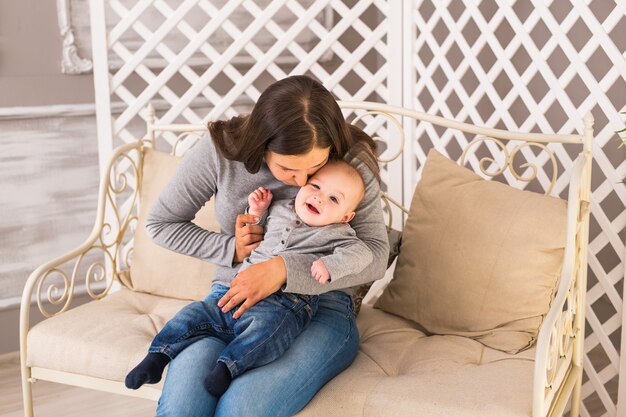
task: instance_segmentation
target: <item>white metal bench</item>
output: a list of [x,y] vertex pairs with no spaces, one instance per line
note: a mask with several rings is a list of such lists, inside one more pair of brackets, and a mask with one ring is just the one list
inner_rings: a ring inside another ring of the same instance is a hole
[[[150,339],[137,341],[136,350],[121,360],[123,366],[106,377],[71,367],[77,364],[80,356],[93,355],[93,361],[98,361],[99,352],[84,352],[88,343],[65,326],[86,327],[94,318],[88,314],[106,314],[107,302],[118,305],[136,297],[158,308],[164,297],[134,292],[125,270],[130,266],[133,250],[133,235],[139,211],[137,206],[142,189],[142,162],[145,148],[154,148],[156,133],[167,131],[182,135],[183,142],[174,144],[172,152],[176,154],[183,148],[188,148],[187,133],[205,131],[205,126],[179,125],[158,125],[151,114],[148,121],[146,138],[116,148],[110,158],[107,174],[101,179],[96,222],[91,235],[77,248],[37,268],[28,279],[23,294],[20,320],[22,381],[25,416],[33,416],[32,384],[38,380],[44,380],[157,400],[160,394],[160,386],[145,386],[135,392],[124,388],[123,377],[132,366],[133,357],[145,353]],[[385,175],[397,182],[400,174],[405,185],[399,187],[405,195],[392,195],[398,188],[389,187],[385,199],[390,225],[400,229],[407,210],[399,207],[411,199],[405,192],[414,188],[414,155],[403,149],[402,131],[412,133],[415,123],[427,123],[475,137],[463,152],[463,160],[481,162],[471,153],[477,142],[493,140],[510,150],[526,143],[540,144],[552,159],[549,143],[562,143],[578,147],[578,156],[565,177],[569,183],[568,200],[568,235],[561,278],[552,305],[541,326],[533,358],[532,396],[528,398],[528,416],[562,415],[568,401],[572,399],[571,416],[577,415],[582,377],[587,254],[588,212],[584,203],[589,201],[591,168],[592,119],[590,115],[584,119],[584,131],[582,135],[524,134],[480,127],[384,104],[363,102],[343,102],[340,106],[359,115],[357,123],[373,132],[384,131],[390,143],[382,158],[387,166]],[[331,381],[303,411],[301,415],[316,415],[325,401],[338,401],[336,396],[330,395],[335,381]],[[73,294],[85,269],[85,288],[94,300],[75,309],[71,305]],[[359,317],[359,327],[367,334],[386,313],[366,307],[364,318]],[[29,315],[31,299],[36,299],[42,312],[48,319],[31,328]],[[85,255],[94,252],[105,258],[104,262],[95,262],[87,268],[82,265]],[[69,357],[46,356],[51,350],[73,352]],[[358,359],[344,375],[358,375]],[[46,297],[58,309],[53,312],[47,311]],[[177,309],[170,305],[171,312],[163,313],[164,320]],[[59,337],[52,340],[49,332],[60,332]],[[118,225],[114,228],[108,221],[117,218]],[[181,306],[189,301],[179,300],[171,302]],[[125,203],[118,206],[117,202],[123,194]],[[109,346],[102,346],[103,351],[112,352]],[[498,145],[489,150],[503,150]],[[125,372],[123,363],[129,363]],[[366,343],[376,343],[373,338]],[[507,159],[504,164],[513,164]],[[382,291],[375,286],[372,290]]]

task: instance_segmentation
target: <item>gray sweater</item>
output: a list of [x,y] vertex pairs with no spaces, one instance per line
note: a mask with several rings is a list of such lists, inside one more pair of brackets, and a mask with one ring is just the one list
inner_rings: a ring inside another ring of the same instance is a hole
[[319,227],[309,226],[300,219],[294,210],[294,200],[280,200],[273,201],[261,220],[265,227],[264,239],[261,243],[242,264],[239,273],[251,265],[290,253],[313,254],[322,260],[330,275],[330,280],[334,281],[348,275],[359,273],[372,262],[373,256],[369,248],[356,235],[353,229],[346,223],[331,224]]
[[[235,221],[238,214],[245,213],[249,193],[261,186],[271,189],[275,200],[294,199],[299,188],[286,185],[274,178],[264,162],[258,173],[250,174],[241,162],[228,160],[219,153],[210,137],[206,135],[186,154],[172,178],[150,210],[146,226],[148,234],[156,244],[179,253],[198,258],[217,265],[213,279],[218,282],[229,283],[237,273],[241,264],[233,264],[235,249]],[[284,288],[286,292],[305,294],[319,294],[333,290],[342,290],[352,295],[353,287],[382,278],[385,272],[389,248],[380,200],[381,191],[376,179],[363,162],[356,158],[346,157],[348,161],[357,168],[364,180],[366,188],[365,198],[357,208],[355,218],[350,224],[359,239],[363,241],[371,251],[373,259],[369,265],[365,265],[361,273],[348,275],[338,280],[323,285],[311,278],[310,266],[319,256],[307,253],[286,253],[281,256],[286,266],[287,280]],[[221,229],[221,234],[206,230],[192,223],[196,213],[211,197],[215,198],[216,216]],[[354,263],[359,261],[348,257],[344,261]]]

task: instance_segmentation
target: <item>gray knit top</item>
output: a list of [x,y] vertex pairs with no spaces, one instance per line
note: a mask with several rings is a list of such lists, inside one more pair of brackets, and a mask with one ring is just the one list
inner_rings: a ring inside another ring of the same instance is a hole
[[[235,222],[237,215],[245,212],[248,204],[247,198],[252,191],[261,186],[271,189],[275,200],[294,199],[299,187],[285,185],[274,177],[264,162],[258,173],[252,174],[247,171],[243,163],[226,159],[219,153],[210,137],[206,134],[184,157],[175,173],[150,210],[146,226],[148,234],[156,244],[179,253],[198,258],[217,265],[213,280],[228,285],[237,273],[241,264],[233,264],[235,250]],[[356,168],[363,178],[366,187],[364,199],[357,208],[355,218],[349,223],[357,236],[370,250],[373,257],[371,263],[360,268],[361,273],[348,275],[339,280],[322,284],[311,278],[311,264],[320,256],[312,253],[282,253],[288,277],[283,291],[304,294],[319,294],[333,290],[342,290],[352,296],[353,287],[382,278],[386,268],[389,246],[380,200],[381,191],[374,174],[358,159],[347,155],[346,160]],[[215,198],[216,217],[221,229],[221,234],[206,230],[192,223],[197,212],[211,197]],[[359,263],[361,258],[346,256],[345,262]]]

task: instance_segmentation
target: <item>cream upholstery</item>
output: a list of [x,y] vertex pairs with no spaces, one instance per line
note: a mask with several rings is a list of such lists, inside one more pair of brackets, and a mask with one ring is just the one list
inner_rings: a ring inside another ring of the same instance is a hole
[[32,328],[28,335],[28,365],[86,375],[117,381],[123,381],[126,375],[145,355],[154,336],[174,314],[190,302],[181,300],[140,293],[122,289],[101,300],[89,302],[38,324]]
[[358,324],[361,337],[360,351],[354,363],[345,371],[328,383],[297,417],[331,416],[423,417],[482,417],[529,416],[531,412],[534,349],[513,355],[489,348],[472,339],[455,336],[425,336],[413,322],[364,305],[358,318]]
[[[354,363],[344,372],[330,382],[298,416],[416,416],[526,416],[530,414],[534,349],[512,355],[488,348],[471,339],[455,336],[425,336],[413,322],[364,305],[358,318],[361,341],[360,351]],[[34,326],[28,336],[28,365],[92,376],[121,382],[131,368],[143,358],[154,335],[187,301],[150,295],[123,289],[101,300],[88,303]],[[164,378],[157,386],[162,386]]]
[[[143,178],[141,191],[140,212],[137,226],[134,237],[134,250],[130,273],[131,286],[135,290],[151,294],[190,300],[199,300],[203,298],[210,292],[214,266],[207,262],[192,257],[179,254],[161,247],[152,242],[146,231],[146,218],[150,208],[160,193],[164,189],[180,162],[181,158],[147,148],[144,150],[143,169]],[[214,200],[212,199],[197,213],[193,222],[198,225],[208,230],[219,231],[219,226],[215,218]]]

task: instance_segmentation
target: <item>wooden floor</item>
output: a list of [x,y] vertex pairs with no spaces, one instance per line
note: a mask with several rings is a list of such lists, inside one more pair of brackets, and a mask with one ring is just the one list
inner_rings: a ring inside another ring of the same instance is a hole
[[[112,394],[43,381],[38,381],[33,388],[35,416],[40,417],[111,417],[145,417],[154,416],[156,408],[156,402],[142,399]],[[23,411],[19,359],[17,355],[10,354],[10,356],[0,357],[0,417],[24,417]]]

